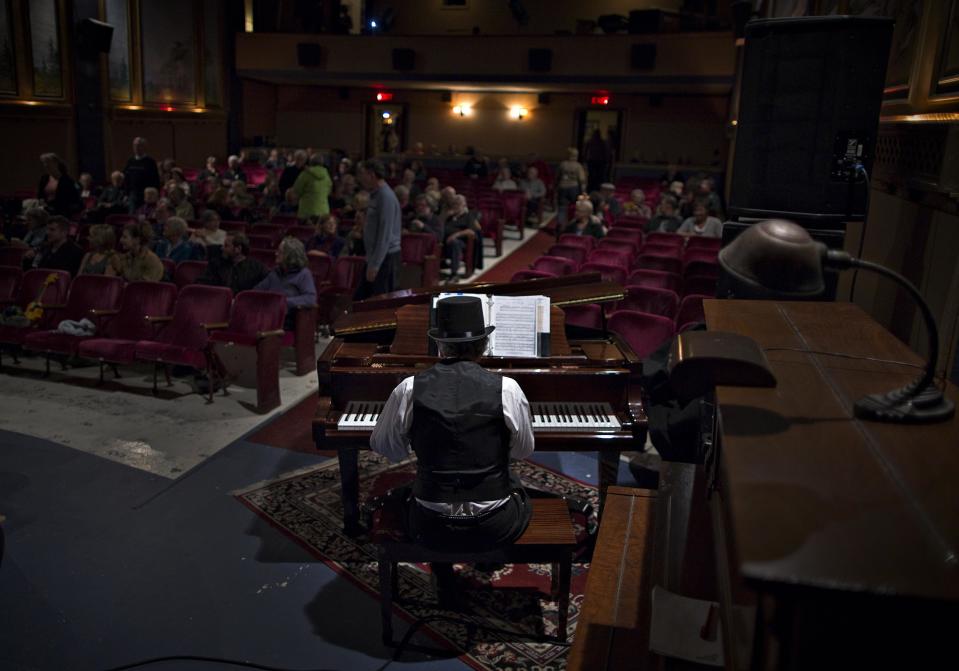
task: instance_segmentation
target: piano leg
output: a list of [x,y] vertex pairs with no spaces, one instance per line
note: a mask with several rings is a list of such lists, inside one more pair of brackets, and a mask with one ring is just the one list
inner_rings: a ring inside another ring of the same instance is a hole
[[349,536],[354,537],[359,535],[364,531],[359,521],[359,502],[358,450],[354,448],[344,447],[338,449],[338,458],[341,481],[341,498],[343,509],[344,533]]
[[598,452],[599,472],[599,516],[601,519],[606,496],[607,487],[617,485],[620,456],[620,450],[602,450]]

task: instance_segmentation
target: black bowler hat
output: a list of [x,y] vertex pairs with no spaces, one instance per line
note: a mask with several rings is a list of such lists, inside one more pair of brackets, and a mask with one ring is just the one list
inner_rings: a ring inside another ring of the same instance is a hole
[[480,298],[464,296],[456,296],[443,299],[438,302],[436,308],[436,327],[429,330],[427,335],[439,342],[454,343],[475,341],[486,337],[494,330],[494,326],[484,327],[482,304]]

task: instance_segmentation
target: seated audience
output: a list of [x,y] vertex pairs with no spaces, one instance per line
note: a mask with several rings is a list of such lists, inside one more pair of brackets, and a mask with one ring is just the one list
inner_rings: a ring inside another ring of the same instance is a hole
[[427,196],[424,194],[416,198],[413,215],[406,226],[408,231],[418,233],[427,232],[433,234],[439,242],[443,242],[443,224],[438,217],[434,213]]
[[609,182],[605,182],[600,185],[600,194],[613,222],[623,211],[623,205],[615,196],[615,185]]
[[684,189],[679,200],[678,212],[681,218],[686,219],[693,216],[693,210],[696,202],[694,186],[689,183]]
[[152,238],[152,228],[148,223],[128,223],[124,228],[119,242],[124,253],[118,255],[116,264],[108,270],[107,274],[123,277],[127,282],[138,281],[162,281],[164,274],[164,267],[159,258],[149,249]]
[[296,193],[292,188],[286,190],[284,200],[275,207],[272,211],[273,214],[288,215],[296,215],[299,209]]
[[246,182],[247,177],[241,166],[240,156],[232,155],[228,157],[228,169],[224,171],[220,177],[221,181],[224,185],[230,185],[236,181]]
[[512,178],[512,174],[510,168],[507,166],[503,166],[499,170],[492,186],[493,189],[498,191],[509,190],[516,190],[518,187],[516,183]]
[[208,256],[208,264],[206,270],[196,281],[200,284],[229,287],[235,293],[252,289],[265,279],[270,271],[257,259],[249,258],[250,244],[246,235],[241,233],[231,233],[225,237],[222,249],[214,248]]
[[697,201],[693,208],[693,216],[685,220],[677,231],[679,234],[697,236],[720,238],[722,237],[722,222],[717,218],[708,215],[708,209],[705,202]]
[[578,160],[579,153],[576,148],[570,147],[567,151],[567,159],[561,162],[558,169],[558,179],[556,183],[557,205],[557,219],[560,230],[565,228],[568,216],[567,205],[576,201],[587,185],[587,176],[585,168]]
[[714,190],[714,182],[712,178],[708,177],[704,177],[699,183],[696,195],[697,199],[703,201],[707,208],[708,213],[712,216],[719,217],[723,214],[719,196]]
[[54,216],[49,218],[46,227],[46,236],[44,244],[37,250],[29,249],[24,256],[23,263],[24,270],[39,268],[68,271],[72,276],[77,276],[83,256],[83,251],[69,237],[70,221],[64,216]]
[[467,177],[474,178],[485,178],[488,174],[488,170],[487,163],[479,157],[475,153],[471,153],[464,167],[464,173]]
[[681,225],[682,221],[676,212],[676,201],[674,197],[667,194],[662,197],[660,204],[657,210],[657,214],[648,221],[646,227],[646,232],[663,232],[672,233],[677,231]]
[[441,191],[438,179],[434,177],[428,178],[426,186],[424,190],[424,194],[427,198],[430,205],[434,212],[438,210],[441,198]]
[[96,210],[97,214],[103,217],[109,214],[128,212],[128,199],[124,184],[124,173],[120,171],[113,171],[110,176],[111,184],[102,190],[97,201]]
[[281,174],[278,187],[280,192],[285,194],[288,189],[292,188],[298,178],[306,163],[308,156],[306,152],[302,150],[296,150],[293,155],[293,161],[286,166]]
[[270,150],[267,160],[265,162],[265,167],[270,170],[280,169],[285,167],[285,162],[280,159],[278,150],[274,148]]
[[415,197],[421,193],[421,189],[416,183],[416,173],[412,168],[408,168],[402,171],[402,178],[400,184],[408,190],[410,199],[415,199]]
[[453,195],[452,200],[452,205],[448,213],[440,215],[441,220],[445,219],[444,228],[444,257],[450,261],[452,275],[457,276],[466,246],[466,240],[471,238],[475,240],[474,247],[474,266],[478,269],[482,268],[482,248],[481,227],[477,216],[468,210],[466,199],[463,195]]
[[259,205],[272,211],[282,203],[283,199],[278,187],[278,179],[273,172],[268,172],[264,181],[258,189],[260,196]]
[[526,179],[521,180],[519,186],[526,193],[527,199],[527,221],[536,220],[539,212],[542,201],[546,194],[546,187],[543,181],[539,178],[539,174],[537,168],[532,166],[527,169],[527,174]]
[[682,198],[685,190],[684,181],[676,180],[670,182],[668,187],[668,191],[674,195],[678,200]]
[[155,241],[153,249],[160,259],[171,259],[176,263],[192,259],[195,254],[195,248],[190,242],[188,235],[188,227],[185,220],[176,216],[171,216],[166,220],[162,229],[162,236]]
[[413,206],[410,200],[410,193],[408,188],[404,184],[399,184],[393,189],[401,210],[401,216],[404,227],[406,227],[407,222],[413,217]]
[[159,190],[154,187],[148,187],[144,189],[143,198],[143,203],[132,213],[139,217],[141,221],[153,221],[156,217],[156,209],[159,202]]
[[295,315],[298,308],[316,305],[316,290],[312,274],[308,266],[307,258],[303,244],[295,238],[287,237],[282,240],[276,253],[277,267],[254,287],[258,290],[278,292],[286,295],[288,309],[284,325],[285,330],[292,330],[295,325]]
[[297,196],[299,205],[297,216],[300,220],[306,220],[313,216],[320,216],[329,213],[329,196],[332,186],[332,182],[329,173],[323,164],[322,155],[315,154],[310,157],[309,164],[301,171],[294,184],[293,189]]
[[325,214],[315,219],[316,234],[307,244],[308,255],[326,256],[334,258],[338,257],[346,245],[346,241],[338,235],[338,220],[333,215]]
[[574,220],[570,221],[566,228],[562,230],[562,234],[588,235],[598,239],[605,237],[607,230],[598,217],[593,214],[593,204],[586,198],[577,201],[575,208]]
[[79,195],[81,199],[85,203],[90,201],[95,202],[98,194],[93,182],[92,174],[85,172],[81,173],[77,181],[79,189]]
[[113,226],[105,224],[97,224],[90,227],[88,245],[89,250],[82,258],[78,274],[116,274],[117,268],[116,238]]
[[409,164],[409,168],[413,173],[415,181],[421,181],[426,179],[427,173],[421,161],[417,159],[413,159]]
[[48,211],[52,214],[69,216],[81,210],[80,192],[76,183],[69,175],[65,164],[55,153],[46,153],[39,156],[45,172],[38,182],[37,197]]
[[363,233],[369,201],[369,194],[365,191],[358,191],[353,199],[350,210],[354,215],[354,221],[353,226],[346,237],[347,243],[347,254],[353,256],[365,256],[365,246]]
[[220,223],[221,219],[217,212],[208,209],[203,214],[201,218],[201,227],[194,230],[190,240],[192,243],[201,245],[205,247],[216,246],[223,246],[226,236],[226,232],[220,228]]
[[630,200],[623,205],[623,213],[633,216],[637,216],[650,219],[652,215],[652,211],[650,206],[645,200],[645,192],[641,189],[633,189],[630,194]]
[[197,182],[204,182],[209,178],[219,179],[219,171],[216,165],[216,157],[214,156],[207,157],[204,169],[199,172],[197,176]]
[[174,189],[168,196],[169,202],[169,206],[173,209],[173,213],[178,217],[187,221],[193,220],[195,217],[194,207],[181,189]]
[[217,214],[220,220],[224,220],[231,221],[235,220],[235,215],[229,204],[229,193],[226,188],[218,187],[210,195],[206,204],[206,212],[212,211]]
[[228,205],[234,212],[247,210],[254,205],[254,197],[248,193],[246,181],[236,180],[230,185],[228,197]]
[[614,219],[611,213],[608,205],[599,191],[594,191],[589,194],[588,198],[593,207],[594,215],[598,217],[599,221],[607,228],[613,225]]
[[357,185],[355,177],[352,174],[346,173],[336,182],[334,191],[331,200],[331,205],[335,208],[341,208],[349,206],[357,191]]
[[162,235],[164,225],[169,218],[175,216],[175,212],[169,201],[162,199],[159,202],[154,213],[154,220],[151,222],[155,238]]
[[38,251],[46,243],[47,229],[47,225],[50,217],[47,211],[40,207],[33,207],[26,210],[24,217],[26,222],[26,232],[23,238],[11,238],[11,245],[15,247],[28,248],[34,251]]

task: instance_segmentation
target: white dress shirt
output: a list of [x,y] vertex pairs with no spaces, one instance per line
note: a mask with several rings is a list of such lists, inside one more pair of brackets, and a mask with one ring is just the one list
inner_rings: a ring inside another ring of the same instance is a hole
[[[373,451],[394,462],[406,459],[410,453],[409,434],[412,426],[413,406],[412,400],[414,381],[412,376],[406,378],[394,389],[384,407],[371,435],[370,444]],[[534,439],[531,425],[529,404],[523,392],[514,379],[503,376],[502,381],[501,401],[506,426],[510,434],[510,459],[524,459],[534,452]],[[454,516],[475,516],[505,504],[509,499],[455,503],[430,502],[416,498],[419,504],[440,514]]]

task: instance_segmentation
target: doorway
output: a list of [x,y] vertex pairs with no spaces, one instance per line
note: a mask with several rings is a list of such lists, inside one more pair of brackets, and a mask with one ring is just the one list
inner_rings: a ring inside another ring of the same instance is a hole
[[585,109],[579,111],[576,130],[577,146],[580,153],[580,160],[586,167],[589,174],[588,191],[598,190],[600,184],[612,178],[612,166],[620,159],[623,115],[622,110],[598,109]]
[[366,156],[374,156],[401,153],[406,150],[406,122],[407,112],[405,104],[375,103],[368,106],[367,110],[366,133]]

